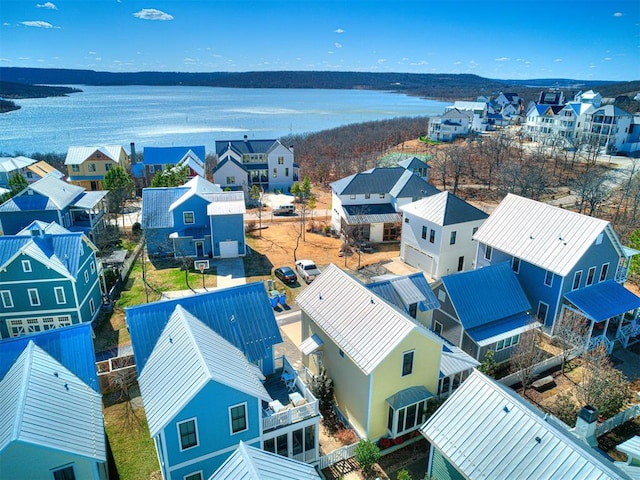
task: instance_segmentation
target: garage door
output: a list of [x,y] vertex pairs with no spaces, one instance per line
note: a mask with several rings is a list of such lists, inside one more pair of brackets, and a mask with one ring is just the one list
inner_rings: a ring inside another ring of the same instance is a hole
[[238,257],[238,241],[225,241],[219,243],[220,251],[220,257],[225,258],[234,257]]
[[67,315],[62,316],[55,316],[34,318],[16,319],[7,320],[7,324],[10,336],[14,337],[23,335],[71,325],[71,317]]
[[422,252],[416,248],[409,245],[405,245],[405,262],[413,267],[418,268],[430,274],[432,273],[433,263],[433,258],[430,256]]

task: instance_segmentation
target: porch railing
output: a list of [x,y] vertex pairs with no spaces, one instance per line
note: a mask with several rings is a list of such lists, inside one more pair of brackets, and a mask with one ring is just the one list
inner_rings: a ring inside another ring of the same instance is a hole
[[600,424],[596,426],[595,436],[599,437],[619,426],[636,417],[640,416],[640,404],[636,404],[631,407],[606,420]]
[[601,345],[603,345],[608,353],[611,353],[613,349],[614,343],[607,338],[606,335],[601,335],[590,338],[588,342],[587,349],[589,351],[594,349]]
[[343,460],[346,460],[354,456],[356,447],[357,447],[358,443],[353,444],[341,447],[319,458],[316,466],[318,470],[322,470],[331,466]]

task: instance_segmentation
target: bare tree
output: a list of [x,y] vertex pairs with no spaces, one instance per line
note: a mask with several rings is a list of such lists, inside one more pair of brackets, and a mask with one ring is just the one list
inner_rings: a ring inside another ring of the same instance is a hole
[[512,371],[517,374],[523,388],[523,395],[525,395],[527,389],[534,376],[534,372],[535,366],[543,360],[543,353],[539,346],[540,337],[539,324],[534,318],[531,318],[530,323],[531,328],[520,334],[519,343],[515,348],[510,362]]
[[[591,167],[575,178],[571,186],[580,200],[578,205],[579,213],[584,213],[590,216],[596,215],[598,209],[601,205],[610,195],[612,190],[611,183],[612,178],[611,174],[607,169]],[[587,212],[587,206],[589,207]]]
[[584,349],[587,339],[588,328],[586,320],[580,315],[573,311],[565,309],[561,318],[555,323],[554,332],[554,338],[558,343],[561,349],[562,362],[561,365],[561,372],[564,376],[566,366],[572,353],[575,352],[579,353]]

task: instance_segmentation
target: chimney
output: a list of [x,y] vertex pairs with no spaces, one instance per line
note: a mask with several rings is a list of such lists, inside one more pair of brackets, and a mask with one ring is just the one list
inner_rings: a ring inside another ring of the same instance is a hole
[[132,164],[136,163],[136,157],[135,144],[136,143],[132,142],[130,144],[130,152],[131,162]]
[[576,422],[576,426],[572,431],[578,438],[590,446],[594,448],[598,446],[597,440],[595,434],[598,416],[598,409],[590,405],[586,405],[580,409]]
[[244,135],[244,142],[247,142],[248,140],[248,136],[246,135]]

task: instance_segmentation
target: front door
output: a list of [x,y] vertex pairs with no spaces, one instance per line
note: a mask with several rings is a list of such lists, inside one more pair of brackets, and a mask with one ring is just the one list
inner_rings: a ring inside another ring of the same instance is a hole
[[196,241],[195,243],[196,253],[196,257],[198,257],[199,258],[204,256],[204,242],[202,241]]
[[90,181],[90,190],[92,191],[94,191],[98,190],[98,182],[96,181]]

